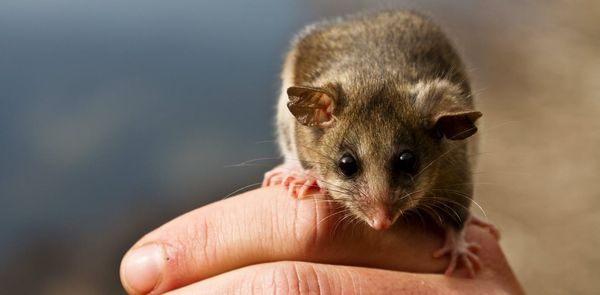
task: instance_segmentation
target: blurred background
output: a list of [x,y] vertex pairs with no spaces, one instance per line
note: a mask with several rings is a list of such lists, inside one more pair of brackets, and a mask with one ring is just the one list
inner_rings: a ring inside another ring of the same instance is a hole
[[240,188],[260,182],[263,173],[279,160],[258,161],[253,166],[234,166],[247,160],[276,157],[272,119],[279,86],[280,65],[291,38],[305,23],[358,11],[388,8],[413,8],[432,16],[454,40],[468,66],[479,105],[484,114],[482,130],[483,141],[478,169],[476,198],[491,219],[503,230],[502,245],[521,282],[530,294],[596,294],[600,289],[600,230],[600,1],[371,1],[295,1],[267,0],[245,1],[144,1],[4,0],[0,2],[0,266],[0,289],[15,294],[123,294],[118,278],[118,265],[123,254],[141,235],[180,214],[222,198]]

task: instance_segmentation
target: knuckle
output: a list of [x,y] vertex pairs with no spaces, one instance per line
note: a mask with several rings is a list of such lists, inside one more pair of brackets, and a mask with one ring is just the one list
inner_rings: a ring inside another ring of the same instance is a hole
[[204,269],[209,266],[215,259],[217,252],[218,245],[216,243],[220,240],[214,237],[214,232],[210,230],[212,228],[207,218],[199,218],[187,228],[188,234],[180,237],[179,245],[182,245],[183,249],[181,254],[188,263],[193,263],[197,266],[202,265],[200,269]]

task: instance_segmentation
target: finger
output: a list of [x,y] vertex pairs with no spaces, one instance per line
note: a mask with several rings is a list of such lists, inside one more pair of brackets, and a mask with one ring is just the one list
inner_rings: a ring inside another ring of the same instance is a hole
[[524,292],[520,286],[496,238],[489,230],[475,225],[472,225],[467,227],[466,239],[479,246],[479,250],[477,253],[478,261],[481,266],[476,278],[477,279],[485,279],[489,280],[493,279],[503,284],[509,285],[513,286],[514,291],[508,294],[524,294]]
[[494,278],[477,279],[469,280],[448,277],[436,274],[417,274],[369,268],[346,266],[340,266],[301,262],[292,262],[288,261],[255,265],[232,271],[173,291],[167,294],[173,295],[200,294],[365,294],[471,294],[501,293],[510,294],[522,294],[516,280],[511,282],[498,281]]
[[373,266],[389,269],[408,270],[420,272],[439,272],[446,268],[447,259],[434,259],[431,254],[441,244],[441,237],[427,233],[423,228],[399,225],[388,231],[374,231],[361,222],[348,226],[340,221],[345,215],[334,202],[316,195],[303,200],[296,200],[288,197],[285,191],[280,188],[262,188],[200,208],[175,219],[142,238],[124,257],[121,267],[121,278],[126,289],[130,294],[160,293],[234,269],[253,264],[284,260],[299,260],[340,264]]

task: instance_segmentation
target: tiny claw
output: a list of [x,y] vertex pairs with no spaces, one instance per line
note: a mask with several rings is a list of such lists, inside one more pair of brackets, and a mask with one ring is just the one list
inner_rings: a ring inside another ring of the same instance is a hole
[[301,191],[304,189],[306,181],[301,179],[297,179],[292,183],[293,185],[293,191],[292,191],[294,195],[292,197],[296,198],[297,199],[301,199],[305,196],[301,195]]
[[308,179],[310,180],[305,181],[300,188],[297,193],[297,198],[301,199],[307,196],[308,194],[308,190],[314,187],[316,183],[317,182],[313,179]]
[[304,198],[305,196],[306,198],[307,192],[307,187],[304,185],[299,188],[301,189],[298,189],[297,193],[297,197],[300,199]]
[[295,180],[294,176],[290,175],[288,175],[284,178],[283,183],[283,184],[286,188],[290,189],[289,188],[294,180]]
[[287,190],[288,194],[288,196],[293,197],[291,198],[296,198],[295,189],[295,185],[294,187],[293,183],[290,183],[286,185]]

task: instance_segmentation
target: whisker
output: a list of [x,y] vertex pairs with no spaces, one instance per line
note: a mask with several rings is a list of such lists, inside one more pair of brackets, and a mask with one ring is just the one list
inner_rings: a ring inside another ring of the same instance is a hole
[[238,167],[245,166],[248,164],[249,164],[260,161],[273,160],[281,159],[283,157],[262,157],[264,158],[259,158],[247,160],[237,164],[225,165],[224,167],[228,168],[231,167]]
[[[486,219],[488,217],[487,216],[486,212],[481,205],[477,202],[470,196],[464,193],[458,191],[439,189],[432,189],[432,190],[444,192],[453,194],[470,200],[481,212]],[[468,208],[462,204],[452,200],[448,198],[444,198],[436,197],[439,199],[450,202],[455,202],[455,204],[459,205],[465,208],[465,209],[469,209]],[[424,198],[433,198],[429,196],[427,197]]]
[[269,140],[265,140],[255,141],[254,144],[258,144],[273,143],[277,142],[277,140],[275,139],[267,139]]
[[253,183],[242,187],[235,190],[224,197],[220,200],[224,200],[227,199],[236,194],[249,188],[253,187],[257,187],[261,185],[263,183],[261,182],[256,182],[258,183]]
[[416,174],[415,174],[414,178],[418,177],[420,175],[430,167],[437,161],[448,154],[453,151],[457,148],[461,146],[457,145],[454,147],[449,149],[433,160],[424,167]]
[[340,210],[331,214],[321,219],[317,222],[317,225],[319,225],[326,220],[340,214],[344,214],[347,213],[345,209],[344,210]]

